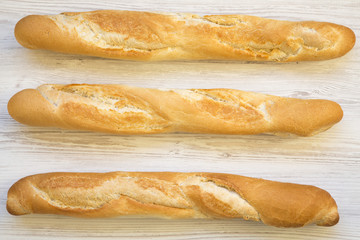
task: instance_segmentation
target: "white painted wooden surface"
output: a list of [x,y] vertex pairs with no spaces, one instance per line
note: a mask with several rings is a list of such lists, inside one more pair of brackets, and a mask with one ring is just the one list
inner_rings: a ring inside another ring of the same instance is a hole
[[[202,14],[245,14],[287,20],[309,20],[328,21],[350,26],[359,37],[360,29],[360,1],[305,0],[297,1],[263,0],[247,1],[225,0],[190,0],[168,1],[155,0],[111,1],[55,1],[47,0],[33,1],[22,1],[0,0],[0,129],[0,239],[83,239],[87,237],[113,239],[239,239],[359,239],[360,202],[360,52],[358,44],[344,57],[330,61],[286,64],[221,62],[216,61],[143,63],[103,59],[24,49],[16,41],[13,34],[14,24],[27,14],[52,14],[67,11],[81,11],[101,9],[114,9],[187,12]],[[316,185],[329,191],[338,203],[341,219],[338,225],[328,228],[313,226],[296,229],[279,229],[252,222],[240,220],[170,220],[148,219],[98,219],[88,220],[46,215],[33,215],[21,217],[10,216],[5,210],[7,190],[15,181],[24,176],[37,173],[56,171],[110,171],[114,170],[133,171],[201,171],[233,173],[282,181]],[[212,88],[217,87],[232,88],[300,98],[323,98],[337,101],[344,109],[344,119],[329,131],[310,138],[283,138],[265,135],[245,136],[178,134],[139,136],[123,136],[23,126],[11,119],[6,110],[6,103],[12,95],[25,88],[34,88],[43,83],[101,83],[124,84],[147,87],[178,88]]]

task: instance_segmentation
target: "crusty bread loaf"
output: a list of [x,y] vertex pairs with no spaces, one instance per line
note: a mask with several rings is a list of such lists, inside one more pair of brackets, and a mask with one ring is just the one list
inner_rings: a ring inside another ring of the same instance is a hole
[[15,35],[18,42],[25,47],[35,49],[46,49],[64,53],[81,54],[109,58],[136,60],[184,60],[217,59],[259,61],[277,61],[281,62],[326,60],[342,56],[354,46],[355,38],[353,31],[346,27],[330,23],[309,21],[299,22],[282,21],[242,15],[218,15],[200,16],[192,14],[140,12],[127,11],[102,10],[98,11],[77,13],[63,13],[59,15],[30,15],[20,20],[15,27]]
[[288,133],[304,136],[309,136],[325,130],[341,120],[343,113],[341,108],[337,103],[326,100],[305,100],[281,97],[229,89],[200,89],[182,90],[178,89],[166,90],[142,88],[119,85],[84,85],[42,85],[36,89],[26,89],[14,95],[8,103],[8,111],[13,118],[21,123],[36,126],[54,126],[69,129],[77,129],[124,134],[141,134],[178,132],[233,134],[256,134],[265,133],[282,135]]
[[339,219],[336,203],[329,193],[319,188],[312,186],[277,182],[228,174],[212,173],[140,172],[114,172],[110,173],[54,173],[40,174],[26,177],[20,180],[11,187],[8,193],[7,208],[8,212],[14,215],[19,215],[35,213],[46,214],[58,214],[79,217],[88,217],[92,218],[136,215],[141,216],[152,216],[170,218],[242,218],[248,220],[261,221],[266,224],[278,227],[299,227],[314,223],[321,226],[331,226],[336,224]]

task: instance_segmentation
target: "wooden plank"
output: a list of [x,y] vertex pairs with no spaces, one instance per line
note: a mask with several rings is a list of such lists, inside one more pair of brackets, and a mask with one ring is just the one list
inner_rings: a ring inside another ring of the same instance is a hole
[[[80,11],[100,9],[115,9],[155,11],[190,12],[201,14],[244,14],[288,20],[307,20],[328,21],[349,26],[359,35],[360,5],[358,0],[340,1],[323,0],[319,1],[308,0],[287,2],[274,0],[238,1],[232,0],[216,1],[194,0],[165,1],[153,0],[124,2],[112,0],[104,1],[51,1],[47,0],[33,1],[15,1],[5,0],[0,7],[0,127],[0,236],[4,239],[37,239],[41,238],[68,239],[100,238],[117,239],[237,239],[241,237],[247,239],[360,239],[358,224],[360,217],[360,159],[360,51],[357,44],[349,54],[341,58],[320,62],[279,64],[273,63],[243,63],[224,61],[210,61],[143,63],[62,54],[24,49],[16,41],[13,35],[13,29],[17,21],[27,14],[54,14],[66,11]],[[128,218],[84,220],[51,215],[14,217],[6,213],[6,193],[11,184],[20,178],[35,173],[54,171],[109,171],[113,170],[134,171],[200,171],[232,173],[275,180],[316,185],[329,191],[337,201],[341,217],[339,224],[330,228],[313,226],[297,229],[279,229],[252,222],[240,220],[171,220]],[[178,134],[167,134],[143,136],[118,136],[106,134],[22,126],[10,118],[6,110],[7,101],[15,93],[25,88],[34,88],[43,83],[104,83],[166,88],[231,88],[301,98],[324,98],[338,102],[344,109],[344,119],[330,130],[310,138],[288,137],[277,137],[265,135],[249,136]]]

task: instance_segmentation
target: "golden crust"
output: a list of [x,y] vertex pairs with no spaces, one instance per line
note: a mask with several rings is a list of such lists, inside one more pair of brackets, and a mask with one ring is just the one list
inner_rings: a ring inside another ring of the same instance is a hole
[[[297,184],[277,182],[251,178],[239,178],[235,175],[214,174],[216,178],[219,178],[226,183],[230,182],[236,191],[241,193],[242,197],[260,213],[262,221],[267,224],[280,227],[298,227],[306,225],[315,220],[312,219],[318,218],[315,222],[319,225],[325,226],[335,224],[339,221],[336,204],[329,193],[319,188],[312,186],[306,186]],[[294,199],[302,204],[301,206],[294,202]],[[320,219],[319,217],[319,213],[324,214]],[[307,217],[298,217],[302,215]],[[327,219],[325,222],[322,218]],[[278,204],[280,200],[282,204]]]
[[123,134],[142,134],[176,132],[209,133],[224,134],[252,134],[269,133],[273,134],[290,133],[302,136],[310,136],[325,130],[341,120],[343,113],[341,108],[337,103],[326,100],[305,100],[281,97],[230,89],[192,89],[188,90],[172,89],[166,90],[142,88],[119,85],[83,85],[42,85],[37,90],[28,89],[15,94],[10,100],[8,106],[9,114],[16,120],[24,124],[39,126],[55,126],[63,128],[87,130]]
[[56,126],[59,122],[58,123],[55,113],[54,115],[55,110],[54,106],[45,99],[40,93],[40,92],[34,89],[25,89],[16,94],[9,100],[8,105],[8,111],[11,116],[19,122],[25,124],[30,124],[33,126]]
[[323,226],[335,225],[339,219],[336,203],[328,192],[313,186],[277,182],[228,174],[212,173],[141,172],[113,172],[111,173],[51,173],[29,176],[20,180],[11,187],[8,193],[7,208],[12,215],[20,215],[34,213],[58,214],[79,217],[111,217],[131,215],[152,216],[171,218],[243,218],[247,220],[261,221],[266,224],[278,227],[298,227],[314,223]]
[[344,26],[323,22],[298,22],[282,21],[242,15],[211,15],[202,17],[192,14],[159,13],[109,10],[102,10],[93,12],[71,13],[47,16],[31,15],[20,20],[15,27],[15,37],[23,47],[45,49],[64,53],[81,54],[109,58],[147,61],[217,59],[257,61],[276,61],[280,62],[325,60],[339,57],[351,50],[355,43],[355,36],[352,30]]
[[274,123],[273,125],[279,127],[273,131],[276,132],[286,132],[295,133],[302,136],[311,136],[328,129],[336,123],[341,120],[343,116],[343,112],[339,104],[328,100],[313,99],[302,101],[297,100],[299,99],[292,99],[288,98],[277,101],[277,104],[270,105],[269,113],[272,117]]

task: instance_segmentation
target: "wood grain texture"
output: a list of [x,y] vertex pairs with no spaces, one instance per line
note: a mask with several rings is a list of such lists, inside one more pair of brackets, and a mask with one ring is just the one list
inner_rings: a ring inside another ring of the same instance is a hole
[[[327,21],[348,26],[353,29],[356,35],[360,37],[360,4],[358,0],[339,1],[325,0],[318,1],[306,0],[290,2],[273,0],[239,1],[231,0],[217,1],[193,0],[169,1],[159,0],[109,1],[9,1],[1,1],[0,12],[0,122],[0,236],[5,239],[38,239],[42,238],[65,239],[105,238],[112,239],[282,239],[359,239],[360,203],[360,51],[357,43],[352,51],[342,58],[320,62],[278,64],[274,63],[246,63],[213,61],[144,63],[59,54],[45,51],[34,51],[23,48],[15,40],[13,30],[17,21],[28,14],[53,14],[66,11],[83,11],[101,9],[116,9],[181,12],[192,12],[200,14],[245,14],[287,20],[308,20]],[[55,216],[34,216],[12,217],[6,211],[6,193],[11,184],[23,176],[37,173],[55,171],[127,171],[202,171],[231,173],[282,181],[316,185],[329,191],[338,203],[341,218],[337,226],[326,228],[313,226],[297,229],[277,229],[257,223],[238,220],[169,220],[127,218],[86,220]],[[32,88],[45,83],[65,84],[72,83],[106,83],[158,88],[233,88],[290,97],[311,98],[324,98],[338,102],[344,110],[344,119],[328,131],[310,138],[291,137],[283,138],[265,135],[244,136],[178,134],[168,134],[145,136],[119,136],[96,133],[29,127],[18,124],[7,114],[6,103],[13,94],[25,88]]]

